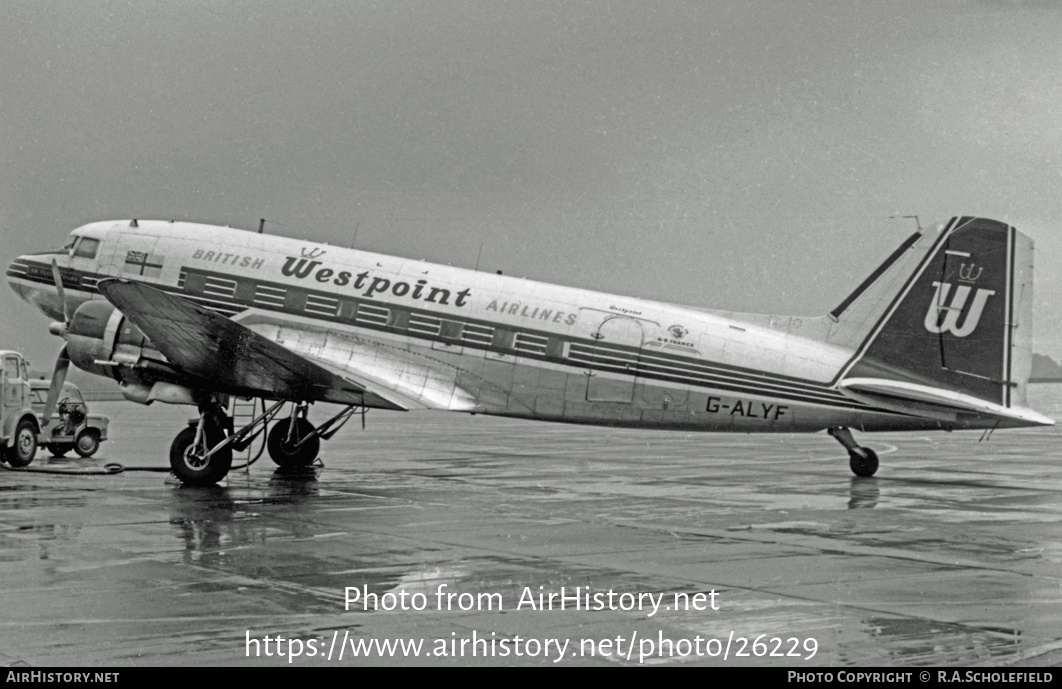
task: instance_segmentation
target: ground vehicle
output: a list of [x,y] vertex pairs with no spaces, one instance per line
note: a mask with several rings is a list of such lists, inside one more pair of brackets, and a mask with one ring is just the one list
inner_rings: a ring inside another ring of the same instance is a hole
[[109,421],[108,417],[98,414],[90,414],[79,389],[71,383],[63,384],[56,409],[50,420],[41,418],[46,404],[50,381],[46,379],[30,380],[31,392],[31,406],[42,426],[38,440],[38,444],[51,452],[53,456],[60,457],[72,450],[82,457],[90,457],[97,451],[101,442],[106,440]]
[[27,372],[28,364],[19,352],[7,350],[0,350],[3,366],[0,378],[0,451],[7,462],[13,466],[20,467],[28,465],[36,454],[40,424],[36,415],[31,407],[31,389]]

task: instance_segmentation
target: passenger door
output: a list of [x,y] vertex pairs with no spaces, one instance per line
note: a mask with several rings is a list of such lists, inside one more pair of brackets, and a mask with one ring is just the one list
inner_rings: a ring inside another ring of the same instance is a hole
[[586,400],[597,401],[631,403],[644,339],[643,323],[635,319],[623,316],[613,316],[605,319],[592,335],[597,344],[583,349],[588,349],[590,369],[588,373]]

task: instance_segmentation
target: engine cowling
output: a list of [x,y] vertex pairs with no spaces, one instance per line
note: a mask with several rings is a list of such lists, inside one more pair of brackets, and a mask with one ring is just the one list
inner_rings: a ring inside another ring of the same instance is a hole
[[180,376],[169,364],[165,357],[138,328],[110,303],[102,300],[91,300],[80,305],[73,315],[66,333],[68,355],[72,363],[80,369],[118,381],[125,397],[133,401],[147,404],[155,399],[175,403],[192,403],[192,393],[181,384]]
[[[125,364],[134,365],[141,354],[136,350],[138,345],[141,350],[146,337],[110,303],[98,300],[84,302],[77,308],[67,329],[68,356],[77,367],[95,374],[113,377],[113,371],[123,358]],[[114,358],[117,353],[126,354],[118,360]]]

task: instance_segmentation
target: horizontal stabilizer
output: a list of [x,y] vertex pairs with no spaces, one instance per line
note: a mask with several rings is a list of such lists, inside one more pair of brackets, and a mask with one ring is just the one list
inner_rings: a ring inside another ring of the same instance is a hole
[[[955,410],[1019,422],[1023,425],[1054,425],[1054,420],[1030,409],[1004,406],[967,394],[951,390],[913,383],[886,379],[866,378],[851,378],[842,381],[839,385],[840,390],[861,401],[874,403],[886,407],[894,406],[898,403],[912,402],[948,410]],[[906,412],[919,414],[919,410],[908,407]]]

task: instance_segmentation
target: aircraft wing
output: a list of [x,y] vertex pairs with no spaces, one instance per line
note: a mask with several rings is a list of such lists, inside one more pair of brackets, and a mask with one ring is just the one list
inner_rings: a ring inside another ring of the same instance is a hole
[[141,283],[118,279],[106,279],[97,284],[99,291],[150,339],[171,365],[190,376],[204,380],[220,392],[278,399],[309,400],[404,410],[409,407],[391,398],[388,391],[371,384],[335,373],[232,320],[212,312],[186,300]]

